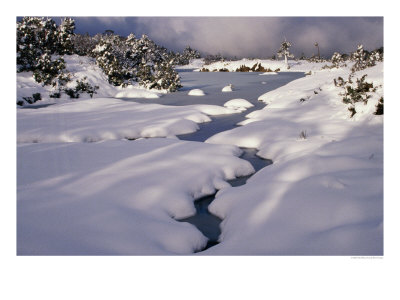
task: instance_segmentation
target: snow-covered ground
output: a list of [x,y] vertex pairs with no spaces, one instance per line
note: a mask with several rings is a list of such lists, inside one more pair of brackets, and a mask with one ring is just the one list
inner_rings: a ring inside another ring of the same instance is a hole
[[[381,86],[366,105],[362,103],[356,105],[357,113],[352,119],[339,94],[341,89],[333,85],[333,79],[339,76],[347,78],[348,70],[323,70],[260,96],[259,100],[269,103],[264,109],[250,113],[238,128],[220,133],[208,139],[207,143],[229,144],[260,149],[257,155],[274,160],[274,164],[258,172],[243,186],[220,191],[210,206],[210,211],[223,219],[221,243],[207,251],[208,254],[228,254],[315,255],[383,255],[383,116],[373,115],[379,98],[384,94]],[[383,85],[383,63],[358,72],[356,78],[368,73],[367,80],[377,86]]]
[[18,254],[58,255],[157,254],[188,254],[205,246],[207,239],[192,225],[173,220],[193,215],[195,211],[193,200],[230,185],[225,180],[253,173],[255,169],[246,161],[236,157],[242,152],[236,146],[218,145],[181,141],[174,139],[142,139],[135,141],[106,141],[94,143],[52,143],[18,144],[18,164],[17,168],[18,180]]
[[[210,121],[209,115],[238,113],[250,106],[247,100],[235,98],[235,90],[223,94],[232,94],[231,102],[225,102],[226,107],[214,105],[196,104],[177,107],[147,103],[141,104],[107,97],[164,97],[158,93],[135,87],[131,91],[110,86],[94,64],[77,56],[70,56],[66,66],[79,78],[87,76],[89,83],[101,86],[94,99],[52,99],[45,97],[34,105],[58,103],[37,109],[17,108],[17,170],[18,254],[188,254],[203,247],[207,241],[194,226],[173,220],[194,214],[193,199],[220,190],[210,208],[211,212],[223,218],[221,242],[202,254],[318,255],[383,255],[383,116],[372,115],[378,100],[383,93],[383,64],[359,72],[358,77],[368,73],[367,81],[379,87],[367,105],[357,103],[353,119],[339,95],[342,89],[333,85],[333,79],[340,76],[347,80],[349,69],[322,70],[319,64],[289,61],[291,71],[312,71],[312,75],[291,82],[275,90],[259,96],[259,100],[269,104],[265,108],[251,113],[237,128],[214,135],[206,143],[178,141],[174,136],[198,130],[198,123]],[[227,179],[249,174],[254,171],[249,163],[237,157],[241,153],[237,146],[257,148],[260,156],[273,160],[274,164],[259,171],[242,187],[229,187]],[[45,95],[50,92],[35,83],[28,73],[19,73],[17,77],[17,98],[39,91]],[[244,64],[250,67],[259,61],[222,62],[216,68],[234,69]],[[265,68],[282,68],[283,61],[260,61]],[[141,137],[174,137],[161,139],[123,140]],[[260,76],[267,83],[270,76]]]

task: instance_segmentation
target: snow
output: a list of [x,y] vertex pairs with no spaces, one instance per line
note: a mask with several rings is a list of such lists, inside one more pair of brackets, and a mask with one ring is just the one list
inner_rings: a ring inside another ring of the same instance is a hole
[[[209,97],[211,92],[196,102],[184,92],[184,107],[123,101],[114,97],[139,97],[156,98],[163,95],[134,86],[124,89],[111,86],[91,59],[69,55],[67,65],[77,78],[87,76],[89,83],[102,87],[93,99],[51,99],[46,96],[51,91],[34,83],[30,73],[17,73],[17,98],[40,91],[45,98],[34,105],[58,103],[37,109],[17,108],[17,172],[18,254],[189,254],[204,247],[206,238],[192,225],[176,222],[173,218],[183,218],[194,213],[193,199],[219,191],[208,210],[222,218],[220,243],[200,254],[215,255],[383,255],[383,116],[373,115],[379,98],[383,96],[383,64],[357,72],[356,77],[368,74],[366,80],[378,88],[366,104],[355,104],[357,113],[351,119],[348,106],[342,102],[342,88],[334,86],[333,80],[339,76],[348,79],[349,68],[320,70],[324,64],[289,60],[290,70],[283,69],[284,61],[258,60],[244,60],[233,62],[220,62],[205,67],[234,69],[244,64],[250,67],[257,63],[272,70],[312,73],[267,93],[261,87],[258,99],[268,105],[263,109],[253,111],[233,129],[215,134],[204,143],[179,141],[175,136],[199,130],[198,124],[211,121],[210,116],[239,113],[253,106],[244,96],[226,101],[228,94],[220,92],[222,86],[233,80],[213,82],[217,96],[212,101],[200,102]],[[241,152],[238,147],[257,148],[259,156],[273,160],[273,164],[259,171],[241,187],[230,187],[226,180],[255,172],[249,163],[238,158]],[[189,83],[190,95],[205,94],[198,81]],[[200,74],[214,80],[218,73]],[[252,87],[241,86],[235,94]],[[210,105],[213,101],[225,106]]]
[[203,90],[199,89],[193,89],[189,91],[188,95],[193,96],[204,96],[205,94]]
[[98,98],[94,99],[52,105],[38,109],[27,109],[21,108],[17,110],[17,142],[21,143],[38,142],[90,142],[115,139],[134,139],[142,137],[167,137],[194,132],[199,129],[198,124],[212,120],[206,115],[215,115],[237,113],[234,109],[211,105],[194,105],[177,107],[155,104],[142,104],[110,98]]
[[254,105],[248,101],[244,99],[240,99],[240,98],[238,99],[234,99],[227,101],[224,105],[225,107],[241,111],[245,111],[247,108],[254,107]]
[[321,70],[260,96],[259,100],[268,104],[265,108],[248,114],[239,127],[215,135],[207,140],[208,143],[225,144],[257,148],[259,156],[272,159],[274,163],[256,173],[244,186],[221,190],[209,207],[210,212],[222,218],[220,244],[207,250],[204,254],[308,255],[383,255],[383,117],[372,114],[378,101],[383,94],[383,63],[356,73],[356,78],[368,73],[367,80],[379,88],[366,105],[358,103],[356,116],[352,117],[338,94],[343,90],[334,86],[333,79],[339,76],[347,78],[350,69]]
[[195,213],[193,202],[196,198],[212,193],[216,190],[229,186],[226,180],[249,174],[255,171],[248,162],[237,157],[242,151],[236,147],[225,145],[212,145],[194,142],[186,142],[173,139],[142,139],[134,141],[107,141],[95,143],[56,143],[18,144],[17,150],[18,214],[18,254],[23,255],[112,255],[188,254],[205,246],[207,240],[193,225],[173,220],[190,216]]

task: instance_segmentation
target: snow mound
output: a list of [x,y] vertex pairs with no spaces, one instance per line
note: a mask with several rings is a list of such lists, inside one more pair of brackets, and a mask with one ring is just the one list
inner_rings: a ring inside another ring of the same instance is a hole
[[188,95],[193,96],[204,96],[205,94],[203,90],[199,89],[193,89],[189,91]]
[[244,99],[234,99],[227,101],[224,105],[224,107],[230,108],[235,110],[244,111],[248,108],[253,107],[254,105],[248,101]]
[[233,90],[233,86],[234,85],[230,84],[229,85],[224,87],[222,90],[222,92],[232,92]]
[[276,75],[279,73],[275,72],[267,72],[263,73],[258,75]]

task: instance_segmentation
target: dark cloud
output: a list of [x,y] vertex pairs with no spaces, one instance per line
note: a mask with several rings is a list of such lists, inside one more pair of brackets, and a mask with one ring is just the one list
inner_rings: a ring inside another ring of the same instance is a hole
[[292,42],[292,50],[297,55],[303,53],[308,56],[316,53],[315,41],[319,43],[321,55],[330,56],[335,50],[346,54],[355,50],[357,44],[363,44],[366,49],[374,49],[383,46],[383,17],[73,17],[76,21],[76,32],[94,34],[103,32],[107,29],[113,29],[115,33],[126,36],[130,33],[140,36],[146,34],[158,43],[172,50],[181,51],[185,46],[189,45],[205,54],[213,54],[220,53],[224,55],[243,57],[269,57],[276,52],[284,38]]

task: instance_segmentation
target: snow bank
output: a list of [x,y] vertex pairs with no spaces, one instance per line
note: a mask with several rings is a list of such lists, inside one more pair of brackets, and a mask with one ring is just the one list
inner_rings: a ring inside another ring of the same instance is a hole
[[95,99],[54,105],[38,109],[17,109],[17,142],[81,142],[128,138],[133,139],[141,137],[160,137],[171,136],[193,132],[198,129],[197,123],[208,122],[210,118],[194,108],[165,106],[156,104],[141,104],[108,98]]
[[135,141],[111,141],[92,143],[19,144],[17,148],[17,251],[19,255],[145,255],[188,254],[205,246],[207,239],[193,226],[187,223],[177,222],[173,218],[180,219],[195,214],[193,200],[204,195],[211,194],[216,190],[230,186],[225,180],[255,172],[248,162],[237,157],[242,151],[235,146],[215,145],[193,142],[185,142],[173,139],[143,139]]
[[193,89],[189,91],[188,95],[193,96],[204,96],[205,94],[203,90],[199,89]]
[[266,69],[272,70],[274,72],[267,72],[262,75],[276,74],[277,70],[287,72],[302,72],[319,71],[324,66],[330,63],[325,62],[317,63],[309,62],[305,60],[288,60],[289,70],[283,60],[271,60],[267,59],[263,60],[259,59],[241,59],[243,60],[231,61],[221,61],[202,66],[203,67],[209,69],[210,71],[222,69],[226,69],[230,72],[233,72],[237,69],[244,65],[250,68],[252,68],[255,64],[259,64]]
[[334,87],[333,80],[339,76],[348,79],[349,69],[319,71],[260,96],[259,100],[269,104],[263,109],[250,113],[240,127],[216,135],[208,139],[208,143],[228,144],[259,149],[258,155],[274,160],[274,164],[263,169],[253,176],[246,185],[221,191],[208,209],[222,218],[222,243],[204,252],[210,254],[322,255],[383,255],[383,116],[374,115],[375,107],[383,93],[383,63],[356,73],[356,78],[368,73],[366,80],[379,88],[367,105],[360,103],[362,107],[353,118],[339,95],[343,88]]
[[254,107],[254,105],[248,101],[244,99],[234,99],[227,101],[224,105],[225,107],[230,108],[235,110],[244,111],[248,108],[253,107]]
[[155,104],[142,104],[110,98],[95,99],[52,105],[38,109],[31,109],[21,108],[17,110],[17,143],[42,142],[90,142],[115,139],[134,139],[142,137],[169,137],[194,132],[199,128],[197,123],[208,122],[212,120],[206,115],[216,115],[237,113],[238,111],[220,106],[210,105],[170,106]]

